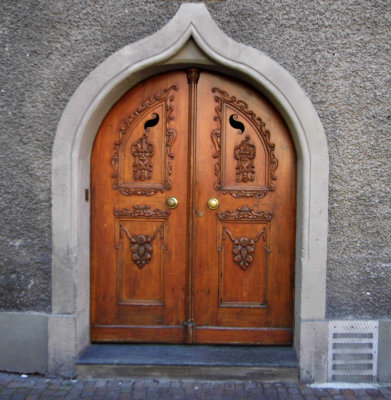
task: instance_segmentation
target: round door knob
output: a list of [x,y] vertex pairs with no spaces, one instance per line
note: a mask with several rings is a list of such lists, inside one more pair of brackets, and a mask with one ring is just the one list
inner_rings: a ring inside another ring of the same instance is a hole
[[166,204],[168,208],[174,209],[178,206],[178,202],[177,198],[174,197],[170,197],[166,199]]
[[218,208],[219,206],[219,200],[215,198],[210,198],[207,203],[208,208],[212,210],[214,210]]

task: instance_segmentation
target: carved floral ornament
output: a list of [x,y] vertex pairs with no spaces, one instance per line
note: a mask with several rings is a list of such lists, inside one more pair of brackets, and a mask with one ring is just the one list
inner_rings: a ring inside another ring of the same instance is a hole
[[[228,236],[231,240],[233,244],[232,254],[233,260],[241,269],[246,270],[253,264],[256,250],[256,244],[261,237],[265,243],[263,247],[265,252],[269,253],[272,251],[266,247],[266,228],[262,229],[255,238],[251,238],[244,236],[236,239],[231,232],[224,225],[222,239],[224,242]],[[236,211],[229,210],[217,213],[217,219],[220,221],[250,221],[255,222],[257,221],[267,223],[272,220],[272,213],[259,210],[257,211],[246,205],[237,208]],[[218,247],[218,251],[222,251],[222,247]]]
[[[248,108],[248,104],[234,96],[230,96],[227,92],[215,87],[211,89],[217,106],[215,108],[216,114],[214,118],[218,125],[218,128],[212,131],[211,136],[215,149],[213,157],[217,159],[215,166],[215,174],[217,178],[215,185],[215,189],[226,194],[228,193],[235,198],[248,197],[262,198],[269,192],[275,190],[275,186],[271,182],[276,180],[275,172],[278,165],[278,161],[274,155],[275,145],[270,140],[270,131],[265,128],[265,124],[260,117],[257,117],[255,113]],[[236,171],[235,181],[244,184],[240,189],[225,188],[222,175],[222,162],[221,145],[224,138],[225,132],[223,132],[223,110],[225,105],[229,105],[238,114],[232,114],[229,119],[229,122],[232,127],[239,129],[238,134],[243,134],[245,128],[244,124],[237,120],[239,113],[256,131],[259,138],[265,145],[267,160],[266,166],[268,170],[266,175],[267,177],[267,187],[263,186],[256,189],[252,188],[246,188],[245,185],[254,181],[255,174],[254,161],[256,154],[256,148],[254,144],[250,142],[250,137],[246,136],[233,150],[233,156],[236,161]]]
[[[164,224],[160,225],[155,231],[152,236],[142,234],[132,235],[124,225],[120,224],[120,235],[121,239],[124,231],[129,240],[130,248],[132,255],[132,259],[139,269],[141,269],[152,260],[153,248],[152,243],[157,237],[159,233],[162,240],[164,240]],[[113,209],[114,216],[122,218],[136,218],[167,219],[170,213],[169,211],[156,208],[153,211],[149,205],[134,205],[132,211],[128,208],[120,209]],[[163,243],[163,247],[166,251],[166,247]]]
[[[114,152],[111,161],[113,172],[112,176],[113,180],[113,190],[119,190],[121,194],[126,196],[135,195],[140,195],[151,196],[159,192],[163,192],[171,189],[171,181],[169,177],[172,173],[172,162],[174,155],[171,150],[176,138],[176,131],[169,126],[170,121],[174,120],[173,111],[173,104],[174,96],[173,92],[178,90],[177,85],[172,86],[144,100],[131,115],[121,121],[119,132],[119,139],[114,142]],[[145,181],[151,181],[153,173],[153,157],[155,153],[155,145],[149,138],[150,128],[157,125],[161,119],[166,121],[165,132],[165,146],[166,150],[165,159],[165,168],[163,181],[159,184],[151,183],[147,186],[141,184]],[[159,104],[163,104],[163,111],[165,114],[165,118],[161,118],[156,112],[151,113],[150,117],[144,124],[144,131],[141,137],[135,140],[130,146],[129,150],[122,148],[127,143],[125,139],[130,131],[133,125],[146,116],[148,112],[156,109]],[[122,182],[120,174],[120,165],[124,156],[120,154],[125,154],[125,156],[133,156],[133,178],[135,182],[131,184]]]
[[265,228],[261,231],[258,234],[254,239],[249,238],[244,236],[239,238],[234,238],[231,232],[225,227],[223,227],[223,240],[226,240],[226,236],[227,234],[233,243],[233,248],[232,252],[233,256],[233,260],[241,269],[246,270],[251,266],[254,261],[256,245],[262,235],[265,242]]
[[120,225],[120,236],[121,238],[124,231],[129,240],[130,247],[132,254],[132,259],[139,269],[141,270],[145,265],[150,263],[152,259],[153,250],[152,243],[157,237],[160,233],[160,238],[163,239],[163,231],[164,227],[161,225],[156,229],[152,236],[140,234],[138,235],[133,235],[122,225]]

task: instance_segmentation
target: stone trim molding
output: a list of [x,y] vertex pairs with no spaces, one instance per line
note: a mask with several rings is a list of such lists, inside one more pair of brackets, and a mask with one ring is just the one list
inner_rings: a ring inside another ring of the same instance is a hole
[[[101,63],[81,84],[69,101],[62,115],[55,137],[52,156],[52,230],[53,244],[52,267],[52,315],[71,315],[75,317],[73,354],[69,355],[69,349],[62,352],[61,337],[55,338],[55,329],[49,329],[49,364],[56,373],[72,375],[76,356],[89,342],[89,203],[84,200],[84,189],[89,188],[90,170],[90,157],[94,139],[103,118],[115,102],[128,90],[138,82],[162,71],[190,66],[198,66],[233,74],[251,84],[272,101],[287,123],[295,143],[298,159],[297,222],[296,256],[295,347],[299,355],[301,371],[307,371],[305,380],[312,379],[314,366],[305,363],[305,357],[301,357],[301,342],[309,346],[307,330],[302,328],[302,320],[321,321],[325,319],[328,209],[328,151],[326,138],[319,118],[311,102],[293,77],[279,65],[259,50],[238,43],[228,37],[217,27],[204,4],[183,4],[170,22],[155,34],[121,49]],[[314,347],[317,340],[312,333]]]

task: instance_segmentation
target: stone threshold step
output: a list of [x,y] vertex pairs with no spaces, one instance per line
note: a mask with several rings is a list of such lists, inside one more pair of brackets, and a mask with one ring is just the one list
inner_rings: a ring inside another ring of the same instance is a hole
[[139,377],[162,378],[222,380],[230,379],[237,380],[261,380],[268,381],[283,380],[298,381],[298,362],[294,349],[290,347],[233,346],[201,345],[105,344],[93,344],[86,349],[77,361],[77,374],[81,377],[103,378],[124,377]]

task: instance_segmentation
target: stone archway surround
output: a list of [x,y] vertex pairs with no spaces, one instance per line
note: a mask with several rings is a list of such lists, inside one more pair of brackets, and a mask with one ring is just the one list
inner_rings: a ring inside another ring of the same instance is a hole
[[183,4],[172,20],[158,32],[138,42],[126,46],[108,58],[88,76],[73,95],[64,111],[57,130],[52,155],[52,224],[53,240],[52,273],[52,313],[49,318],[49,372],[53,374],[72,375],[77,356],[89,343],[89,204],[85,199],[85,190],[89,188],[90,170],[90,157],[94,139],[102,120],[113,104],[128,90],[138,82],[161,71],[195,65],[233,74],[247,81],[269,98],[285,119],[294,140],[298,159],[297,217],[295,277],[295,318],[294,345],[300,362],[300,376],[302,381],[325,381],[327,377],[327,323],[325,319],[328,206],[328,157],[327,142],[319,117],[310,101],[293,77],[284,69],[260,51],[238,43],[226,36],[216,25],[203,4]]

